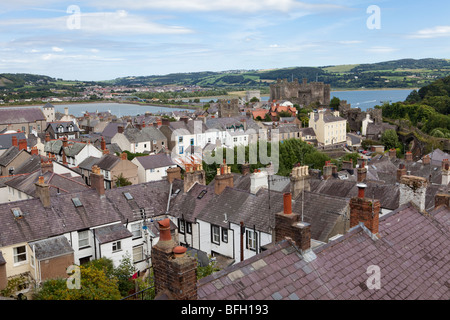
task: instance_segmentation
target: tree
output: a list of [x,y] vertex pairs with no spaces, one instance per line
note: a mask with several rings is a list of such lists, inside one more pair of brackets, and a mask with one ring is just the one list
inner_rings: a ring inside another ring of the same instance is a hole
[[254,103],[255,102],[259,102],[260,100],[256,97],[252,97],[249,102]]
[[391,129],[384,131],[381,137],[381,141],[387,149],[396,148],[399,144],[398,136],[395,130]]
[[115,183],[116,187],[118,187],[127,186],[132,184],[132,182],[128,180],[128,179],[123,176],[123,172],[122,174],[121,172],[119,176],[114,176],[115,180],[116,178]]
[[339,110],[340,100],[339,98],[334,96],[331,100],[330,103],[330,108],[332,108],[336,110]]
[[52,279],[44,281],[41,288],[36,291],[33,297],[36,300],[119,300],[121,297],[117,283],[117,279],[113,278],[107,276],[105,271],[94,265],[81,265],[80,267],[81,285],[79,289],[69,289],[67,285],[66,279]]

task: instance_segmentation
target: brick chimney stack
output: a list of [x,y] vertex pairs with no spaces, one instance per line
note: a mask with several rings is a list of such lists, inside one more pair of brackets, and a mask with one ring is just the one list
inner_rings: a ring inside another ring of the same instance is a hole
[[97,165],[93,165],[95,166],[92,166],[92,171],[90,175],[91,187],[97,190],[97,192],[100,197],[104,197],[105,195],[104,177],[101,173],[100,169]]
[[206,174],[204,170],[203,169],[202,164],[193,164],[195,165],[186,166],[186,171],[184,175],[184,190],[185,194],[195,183],[198,183],[202,185],[206,185]]
[[128,156],[126,152],[122,152],[120,158],[121,156],[121,160],[127,160],[128,158]]
[[365,163],[363,162],[361,166],[357,168],[357,181],[360,182],[364,182],[366,180],[367,174],[367,168],[365,167]]
[[402,175],[400,181],[400,193],[399,204],[400,206],[406,203],[411,202],[417,206],[421,212],[425,211],[426,190],[428,185],[427,179],[422,177],[407,175]]
[[19,139],[18,144],[19,150],[27,150],[27,140],[25,139]]
[[328,163],[327,162],[323,168],[323,176],[324,180],[326,180],[332,176],[333,170],[332,165]]
[[45,136],[45,142],[51,141],[50,140],[50,135],[48,131]]
[[437,207],[441,205],[444,205],[450,208],[450,194],[448,193],[437,193],[435,196],[435,207]]
[[19,145],[18,146],[18,141],[17,136],[12,136],[12,146],[14,146],[18,147]]
[[39,176],[38,182],[35,184],[36,188],[36,192],[35,190],[36,195],[40,200],[43,206],[46,208],[50,207],[51,203],[50,202],[50,196],[49,185],[44,182],[44,178],[43,176]]
[[227,186],[232,188],[234,185],[233,176],[231,173],[231,167],[227,166],[224,159],[223,165],[222,163],[220,167],[220,168],[217,169],[217,173],[215,177],[214,191],[216,195],[220,194],[224,191]]
[[39,152],[36,146],[33,146],[31,149],[30,154],[33,155],[39,155]]
[[103,135],[101,138],[101,149],[103,154],[109,154],[109,150],[106,147],[106,140],[105,142]]
[[265,188],[269,187],[268,186],[268,176],[266,171],[262,171],[258,169],[254,169],[256,170],[250,175],[250,191],[252,194],[256,194],[260,188],[264,187]]
[[350,228],[357,226],[360,222],[364,223],[365,227],[369,229],[372,234],[378,234],[379,228],[379,218],[380,204],[379,200],[373,200],[365,197],[365,189],[367,185],[363,183],[358,183],[358,196],[351,199],[350,202]]
[[45,174],[47,172],[53,172],[53,163],[51,159],[47,160],[49,161],[43,161],[41,158],[41,170],[42,174]]
[[309,174],[309,167],[307,166],[302,166],[299,164],[295,166],[294,166],[291,173],[290,174],[290,191],[292,195],[293,198],[296,198],[303,190],[310,191],[310,182],[311,178]]
[[282,212],[276,213],[275,218],[275,243],[282,241],[286,238],[290,238],[291,240],[295,242],[296,246],[304,252],[310,250],[311,246],[311,228],[310,224],[305,222],[301,222],[301,216],[298,214],[292,212],[292,197],[291,193],[283,193],[283,201],[284,207]]
[[407,171],[405,165],[406,164],[401,163],[399,166],[399,169],[397,169],[397,181],[400,182],[400,180],[403,175],[406,175]]
[[118,126],[117,129],[118,134],[119,133],[123,133],[124,131],[124,127],[122,126]]
[[176,179],[181,180],[181,168],[177,166],[175,167],[166,169],[167,175],[167,179],[169,182],[170,183],[174,183],[172,182]]
[[396,157],[396,149],[392,149],[394,148],[390,149],[388,155],[390,159],[395,159]]
[[422,159],[423,166],[424,165],[430,165],[431,161],[431,159],[429,155],[425,155]]
[[180,246],[172,239],[170,231],[170,220],[167,218],[158,222],[160,230],[160,238],[156,245],[153,246],[151,255],[154,274],[154,278],[156,297],[165,294],[170,298],[177,300],[197,300],[197,277],[196,275],[197,263],[196,259],[185,254],[187,249]]
[[412,154],[409,150],[407,153],[406,151],[405,157],[405,161],[408,162],[412,162],[413,160]]

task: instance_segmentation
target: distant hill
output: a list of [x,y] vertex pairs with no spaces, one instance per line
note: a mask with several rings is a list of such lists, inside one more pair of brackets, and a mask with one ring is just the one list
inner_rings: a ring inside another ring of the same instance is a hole
[[317,80],[331,85],[332,89],[388,88],[416,88],[425,86],[436,80],[450,75],[450,59],[403,59],[369,64],[333,65],[318,67],[298,67],[258,70],[235,70],[216,72],[209,71],[185,73],[175,73],[164,75],[134,76],[123,77],[100,82],[76,81],[57,79],[44,75],[0,73],[0,89],[28,90],[37,89],[62,88],[68,90],[72,87],[95,84],[102,85],[145,86],[170,85],[194,85],[222,89],[258,89],[267,90],[269,84],[279,79],[301,79],[305,78],[310,82]]
[[165,75],[155,75],[139,77],[132,77],[118,78],[110,81],[115,84],[128,85],[194,85],[216,87],[230,87],[263,88],[268,86],[268,84],[279,79],[301,79],[306,78],[309,82],[318,80],[329,84],[335,89],[344,88],[348,89],[367,88],[414,88],[426,85],[437,79],[450,75],[450,60],[428,58],[430,59],[403,59],[370,64],[363,64],[314,67],[298,67],[274,69],[257,71],[253,70],[232,72],[209,72],[177,73]]

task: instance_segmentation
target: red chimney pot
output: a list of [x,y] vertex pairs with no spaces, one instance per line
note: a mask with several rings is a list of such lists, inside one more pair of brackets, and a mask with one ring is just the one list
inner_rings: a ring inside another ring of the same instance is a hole
[[283,196],[284,210],[284,214],[292,214],[292,197],[291,193],[284,193]]
[[359,183],[357,184],[358,190],[358,198],[364,198],[365,196],[365,189],[367,186],[367,185],[363,183]]

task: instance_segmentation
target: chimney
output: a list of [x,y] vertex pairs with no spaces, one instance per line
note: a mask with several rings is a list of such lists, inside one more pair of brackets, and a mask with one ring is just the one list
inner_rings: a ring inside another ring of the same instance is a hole
[[292,212],[292,197],[291,193],[283,193],[283,201],[284,207],[282,212],[276,213],[275,218],[275,243],[278,243],[286,238],[290,238],[302,252],[308,251],[311,247],[311,227],[309,223],[299,221],[301,217],[299,214]]
[[242,175],[246,175],[250,173],[250,164],[246,162],[247,163],[242,164],[241,167],[241,171]]
[[123,133],[124,131],[124,127],[122,126],[118,126],[117,129],[117,133]]
[[19,150],[25,150],[26,152],[27,148],[27,140],[25,139],[19,139],[18,143],[19,145]]
[[358,167],[357,170],[357,181],[360,182],[364,182],[366,179],[367,173],[367,169],[364,164],[364,162],[363,162],[361,167]]
[[358,157],[357,162],[358,167],[361,167],[367,165],[367,159],[363,158],[359,158]]
[[12,136],[12,146],[16,146],[16,147],[20,146],[18,144],[17,136]]
[[389,150],[388,157],[389,155],[389,159],[395,159],[396,157],[396,149],[392,148]]
[[402,175],[400,181],[400,190],[399,206],[411,202],[417,206],[421,212],[425,211],[426,190],[428,185],[427,179],[422,177],[407,175]]
[[449,160],[447,159],[443,159],[442,162],[442,170],[446,170],[445,169],[447,165],[447,169],[448,171]]
[[158,119],[157,122],[158,127],[162,125],[169,126],[170,124],[170,120],[166,118],[161,118],[163,119]]
[[189,171],[187,167],[186,166],[186,171],[184,175],[184,191],[185,193],[190,190],[192,186],[196,183],[198,183],[202,185],[206,185],[206,174],[202,167],[201,163],[200,165],[194,165]]
[[363,183],[357,183],[358,191],[358,197],[353,197],[350,201],[350,228],[357,226],[360,222],[364,223],[365,227],[370,230],[371,233],[377,235],[379,230],[379,218],[380,204],[379,200],[373,200],[365,197],[365,189],[367,185]]
[[299,164],[295,166],[294,166],[291,173],[290,174],[290,191],[292,195],[293,198],[297,198],[297,197],[303,190],[310,191],[310,182],[311,178],[309,174],[309,170],[308,166],[302,166]]
[[128,158],[128,156],[126,152],[122,152],[121,155],[121,160],[127,160]]
[[50,135],[48,131],[45,136],[45,142],[51,141],[50,140]]
[[407,153],[406,151],[405,158],[406,162],[411,162],[413,161],[412,154],[409,150]]
[[101,138],[101,149],[103,154],[109,154],[109,150],[106,147],[106,140],[105,142],[103,135]]
[[431,159],[429,155],[425,155],[422,159],[423,166],[424,165],[430,165],[431,161]]
[[95,166],[92,166],[92,171],[90,175],[91,187],[97,190],[97,192],[100,197],[104,197],[105,195],[104,177],[101,173],[100,169],[97,165],[93,165]]
[[447,162],[445,164],[443,161],[443,167],[441,173],[442,177],[442,181],[441,184],[445,186],[446,186],[449,184],[450,180],[450,170],[448,161],[446,158]]
[[268,182],[267,173],[266,171],[262,171],[258,169],[255,169],[254,174],[253,172],[250,176],[250,183],[251,181],[250,187],[250,191],[252,194],[256,194],[257,192],[261,187],[268,188]]
[[63,140],[63,146],[64,148],[68,147],[68,141],[67,137],[63,137],[62,142]]
[[450,194],[448,193],[437,193],[435,196],[435,207],[442,205],[446,206],[450,208]]
[[397,169],[397,181],[400,182],[401,177],[404,175],[406,175],[406,169],[405,164],[401,163],[399,166],[399,169]]
[[332,165],[328,163],[329,164],[326,164],[323,168],[323,176],[324,180],[326,180],[332,176],[332,170],[333,172]]
[[45,174],[47,172],[53,172],[53,164],[52,160],[48,159],[50,160],[46,161],[41,160],[41,170],[42,174]]
[[33,155],[38,155],[39,153],[39,152],[36,146],[33,146],[31,149],[30,154]]
[[227,166],[224,159],[224,162],[217,171],[217,175],[215,177],[214,191],[216,195],[220,194],[224,191],[227,186],[232,188],[234,185],[233,176],[231,173],[231,167]]
[[38,182],[35,184],[36,188],[36,189],[35,193],[37,198],[39,198],[43,206],[43,207],[47,208],[50,207],[50,196],[49,185],[44,182],[44,178],[43,176],[39,176]]
[[197,277],[196,273],[197,267],[197,262],[195,258],[186,255],[186,248],[180,246],[172,239],[170,231],[170,220],[167,218],[158,222],[160,230],[160,239],[152,248],[151,256],[154,274],[154,279],[156,298],[164,294],[176,300],[197,300]]
[[181,168],[177,166],[175,167],[166,169],[167,175],[167,179],[169,182],[170,183],[174,183],[172,182],[176,179],[181,180]]

